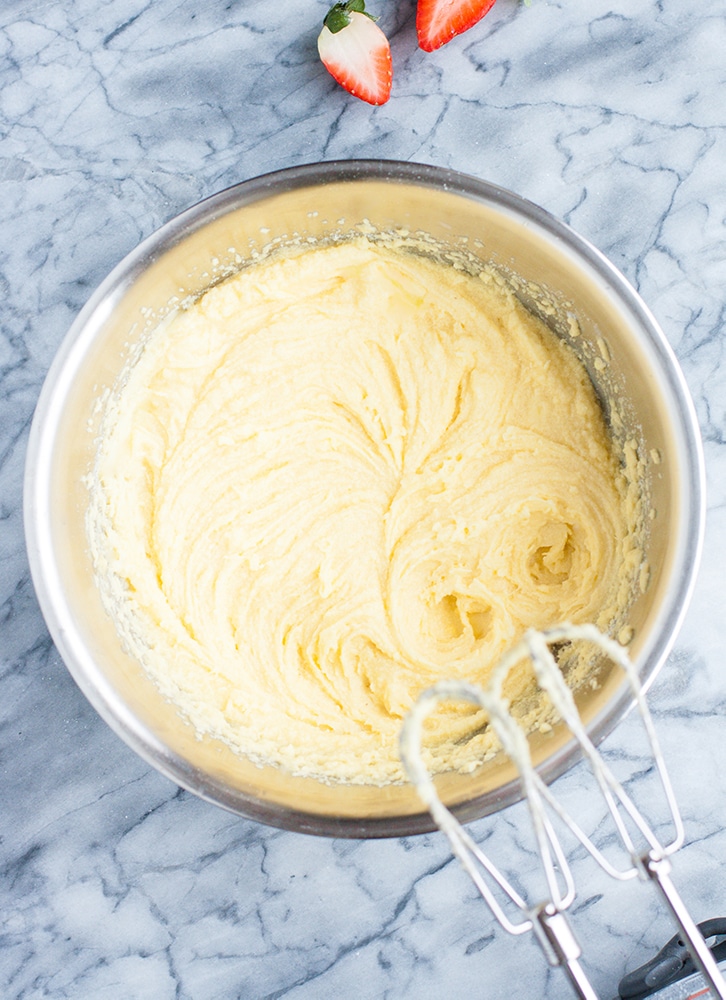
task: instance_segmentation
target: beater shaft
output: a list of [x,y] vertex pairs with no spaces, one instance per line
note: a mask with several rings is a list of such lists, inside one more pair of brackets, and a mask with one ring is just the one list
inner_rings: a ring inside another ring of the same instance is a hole
[[534,911],[533,929],[537,938],[551,965],[560,966],[568,977],[579,1000],[599,1000],[579,962],[581,952],[565,914],[550,903],[545,903]]

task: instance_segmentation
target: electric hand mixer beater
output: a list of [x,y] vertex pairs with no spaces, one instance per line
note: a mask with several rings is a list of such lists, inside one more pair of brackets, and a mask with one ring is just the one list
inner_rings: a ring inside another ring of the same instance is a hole
[[[637,878],[653,883],[672,914],[689,955],[710,988],[712,997],[726,1000],[726,985],[715,959],[670,879],[670,857],[684,842],[683,824],[650,714],[634,667],[623,647],[590,625],[576,626],[566,624],[540,632],[529,630],[522,641],[499,662],[486,689],[461,681],[444,681],[423,692],[404,722],[400,744],[402,761],[419,795],[501,926],[513,936],[533,931],[550,964],[562,967],[580,1000],[598,1000],[580,962],[581,951],[565,913],[575,898],[574,880],[552,821],[556,816],[609,876],[621,881]],[[466,701],[485,710],[504,750],[517,769],[528,808],[547,886],[547,898],[533,905],[526,901],[502,874],[441,801],[421,756],[423,723],[441,701]],[[623,670],[644,724],[646,736],[671,819],[674,836],[663,845],[587,735],[572,694],[549,646],[580,640],[593,643]],[[539,777],[532,763],[526,735],[511,714],[502,688],[510,669],[528,656],[538,683],[578,743],[594,777],[627,858],[625,866],[613,865]],[[513,908],[521,917],[511,920],[504,908]],[[503,896],[503,907],[496,895],[497,888]],[[642,843],[636,847],[634,834]]]

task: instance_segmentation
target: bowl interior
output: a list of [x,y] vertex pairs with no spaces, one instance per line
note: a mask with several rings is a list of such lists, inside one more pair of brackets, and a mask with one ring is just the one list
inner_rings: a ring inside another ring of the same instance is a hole
[[[650,315],[626,283],[592,248],[540,211],[504,191],[431,168],[329,164],[248,182],[201,203],[145,242],[109,276],[79,317],[58,354],[41,397],[31,438],[26,485],[26,520],[31,566],[41,605],[59,650],[79,685],[104,718],[142,756],[181,785],[233,811],[281,827],[331,835],[394,835],[431,829],[431,822],[410,786],[371,787],[328,785],[251,763],[212,738],[199,739],[120,644],[97,591],[85,532],[86,476],[93,463],[99,404],[136,344],[169,309],[247,263],[271,244],[342,237],[361,226],[382,230],[420,231],[502,269],[515,283],[523,300],[572,344],[585,363],[618,435],[635,441],[644,464],[643,482],[649,513],[647,540],[648,583],[631,608],[632,654],[646,683],[665,657],[686,604],[696,566],[702,521],[700,451],[691,408],[680,372]],[[490,812],[519,797],[510,763],[495,759],[471,775],[450,774],[437,778],[441,797],[466,820]],[[610,730],[629,704],[620,674],[604,669],[597,689],[580,693],[580,709],[596,740]],[[576,759],[567,731],[532,737],[533,756],[549,779]]]

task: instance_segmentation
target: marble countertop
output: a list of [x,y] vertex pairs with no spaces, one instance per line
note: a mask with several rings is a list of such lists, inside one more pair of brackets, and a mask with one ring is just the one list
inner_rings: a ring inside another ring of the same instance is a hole
[[[1,209],[0,310],[0,995],[7,999],[152,1000],[378,998],[559,998],[571,995],[560,970],[550,970],[530,937],[514,940],[498,927],[438,834],[388,841],[337,841],[280,832],[235,817],[179,789],[147,766],[106,727],[74,684],[49,638],[29,578],[21,514],[22,475],[29,425],[43,378],[62,337],[93,288],[140,239],[201,197],[268,170],[324,159],[383,157],[449,166],[512,189],[549,210],[603,250],[641,292],[679,356],[697,408],[705,445],[709,495],[705,553],[694,597],[676,646],[652,690],[651,703],[685,821],[687,844],[675,858],[675,881],[697,920],[726,913],[726,624],[723,565],[726,552],[726,63],[726,20],[721,5],[702,0],[590,0],[586,3],[500,0],[481,25],[434,54],[416,48],[413,0],[371,1],[392,41],[395,74],[391,101],[378,109],[352,99],[335,85],[317,60],[315,40],[328,0],[153,0],[6,0],[0,12]],[[617,885],[577,855],[573,863],[579,892],[572,914],[588,973],[604,1000],[614,997],[621,974],[646,960],[674,931],[654,893],[640,884]],[[473,824],[472,831],[502,866],[526,876],[535,868],[514,809]],[[608,753],[638,763],[637,725],[629,716],[607,741]],[[576,768],[559,783],[570,791],[588,779]]]

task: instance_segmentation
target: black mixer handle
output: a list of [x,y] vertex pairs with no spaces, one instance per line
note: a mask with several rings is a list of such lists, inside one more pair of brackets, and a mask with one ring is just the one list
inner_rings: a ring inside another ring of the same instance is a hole
[[[689,955],[688,949],[678,933],[663,947],[653,959],[624,977],[618,986],[620,1000],[644,1000],[665,987],[697,971]],[[714,918],[699,923],[698,927],[705,941],[711,938],[717,939],[709,947],[717,961],[726,958],[726,918]]]

